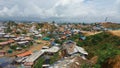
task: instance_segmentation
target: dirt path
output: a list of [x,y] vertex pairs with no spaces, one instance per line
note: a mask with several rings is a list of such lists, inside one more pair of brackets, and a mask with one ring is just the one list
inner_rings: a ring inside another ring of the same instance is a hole
[[108,31],[112,34],[120,37],[120,30],[114,30],[112,31]]
[[102,32],[103,31],[95,32],[85,31],[87,32],[83,32],[85,35],[86,36],[94,35]]
[[39,40],[42,42],[40,44],[36,44],[36,43],[32,46],[30,47],[29,51],[33,51],[32,52],[36,51],[41,50],[43,46],[49,46],[51,44],[47,41]]
[[[120,30],[113,30],[109,31],[111,34],[115,35],[120,37]],[[102,32],[102,31],[98,32],[83,32],[85,35],[86,36],[94,35]]]
[[[12,57],[18,54],[22,53],[26,51],[30,51],[33,52],[41,50],[43,46],[49,46],[51,44],[47,41],[40,40],[41,42],[41,44],[38,44],[34,43],[34,45],[29,48],[25,49],[24,49],[21,51],[13,51],[13,53],[11,54],[4,55],[6,56],[9,57]],[[10,48],[6,47],[5,50],[8,50]]]

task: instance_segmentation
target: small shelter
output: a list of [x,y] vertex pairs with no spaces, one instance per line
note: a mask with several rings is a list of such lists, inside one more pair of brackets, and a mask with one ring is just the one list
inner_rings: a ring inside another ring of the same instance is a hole
[[81,40],[85,40],[87,38],[84,36],[80,36],[79,40],[80,39]]
[[2,50],[0,50],[0,56],[4,56],[6,53],[6,51]]
[[0,32],[0,37],[2,37],[6,34],[5,33]]
[[31,51],[27,51],[25,52],[24,52],[15,56],[19,57],[23,57],[31,55],[33,53]]
[[50,53],[55,53],[59,51],[61,49],[57,46],[52,46],[52,47],[47,49],[43,49],[42,51]]
[[13,53],[13,50],[9,49],[11,50],[6,51],[9,53]]
[[49,37],[45,37],[41,40],[44,40],[49,41],[51,39]]
[[39,51],[34,53],[33,54],[26,58],[23,62],[24,62],[24,66],[27,68],[30,67],[28,68],[32,68],[32,67],[37,59],[41,56],[42,56],[44,52],[43,51]]
[[77,53],[81,53],[79,54],[83,56],[83,57],[89,54],[83,49],[83,48],[76,45],[76,43],[70,40],[66,42],[63,42],[65,43],[61,46],[63,46],[63,51],[65,51],[66,55],[70,55],[70,56]]

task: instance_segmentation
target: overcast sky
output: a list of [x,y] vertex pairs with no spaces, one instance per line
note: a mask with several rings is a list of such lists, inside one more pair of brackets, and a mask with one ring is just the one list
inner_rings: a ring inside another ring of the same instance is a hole
[[120,22],[120,0],[0,0],[0,20],[9,20],[34,20],[53,21],[51,20],[60,21],[68,21],[77,22],[75,21],[82,22],[97,22],[104,21],[106,16],[107,18],[108,16],[108,21],[116,22]]

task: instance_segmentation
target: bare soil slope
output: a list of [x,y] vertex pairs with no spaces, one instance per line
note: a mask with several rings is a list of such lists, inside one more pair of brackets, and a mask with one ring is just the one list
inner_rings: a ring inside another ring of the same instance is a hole
[[120,37],[120,30],[114,30],[112,31],[108,31],[112,34]]
[[120,68],[120,55],[115,56],[114,58],[110,58],[105,62],[107,63],[104,63],[102,68]]

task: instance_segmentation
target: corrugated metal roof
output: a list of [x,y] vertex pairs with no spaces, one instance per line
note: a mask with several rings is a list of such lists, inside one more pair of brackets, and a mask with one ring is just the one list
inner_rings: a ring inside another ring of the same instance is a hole
[[57,51],[61,49],[60,48],[56,46],[52,46],[51,48],[42,50],[42,51],[47,52],[53,52],[51,53],[55,52],[59,52]]
[[22,62],[33,62],[38,58],[44,53],[43,51],[39,51],[37,52],[36,52],[31,55]]

